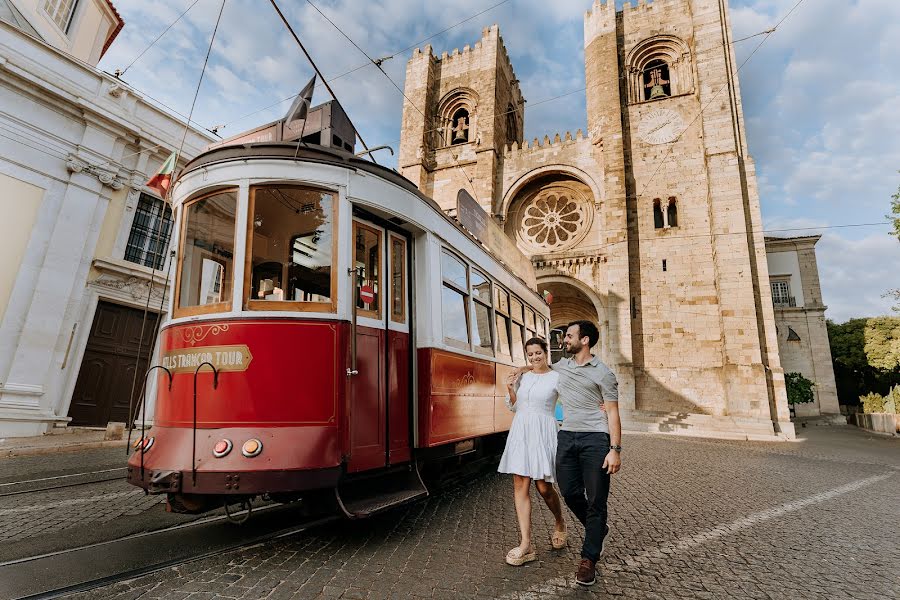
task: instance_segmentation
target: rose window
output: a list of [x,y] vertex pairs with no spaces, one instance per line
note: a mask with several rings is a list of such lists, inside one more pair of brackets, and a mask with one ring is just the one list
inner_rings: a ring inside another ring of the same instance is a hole
[[567,249],[576,244],[585,234],[589,225],[590,215],[587,204],[573,190],[563,189],[550,189],[541,192],[522,207],[518,232],[520,241],[536,252],[558,251]]

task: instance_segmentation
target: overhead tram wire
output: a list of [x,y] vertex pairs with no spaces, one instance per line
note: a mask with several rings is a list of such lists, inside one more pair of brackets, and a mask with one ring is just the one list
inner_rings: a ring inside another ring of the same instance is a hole
[[[411,49],[419,47],[424,43],[480,16],[500,6],[509,2],[511,0],[503,0],[479,12],[469,16],[407,47],[394,52],[377,60],[381,62],[395,58],[396,56],[404,53]],[[279,105],[289,100],[293,99],[296,95],[292,95],[288,97],[262,108],[258,109],[232,120],[217,128],[225,128],[249,117]],[[327,80],[330,83],[356,72],[372,64],[371,60],[348,70]],[[316,87],[321,84],[317,82]]]
[[[310,0],[305,1],[311,6],[324,18],[345,38],[373,64],[377,67],[380,71],[406,100],[412,106],[427,120],[427,118],[423,111],[411,100],[399,86],[386,72],[382,66],[381,62],[373,60],[368,54]],[[472,190],[474,198],[478,201],[478,195],[473,182],[456,157],[450,154],[459,169],[467,180]]]
[[[707,103],[701,107],[699,112],[678,135],[671,143],[668,150],[658,164],[652,175],[647,181],[641,191],[636,197],[636,201],[640,200],[664,163],[666,162],[671,155],[676,145],[680,140],[686,131],[694,125],[704,112],[729,85],[725,82]],[[753,57],[765,43],[797,8],[802,4],[804,0],[798,0],[786,14],[771,28],[765,31],[741,39],[747,39],[765,34],[765,36],[741,64],[740,64],[735,72],[735,78],[742,69]]]
[[[307,59],[313,67],[316,73],[323,83],[335,102],[343,108],[340,102],[317,66],[294,30],[282,12],[275,0],[269,0],[273,7],[278,14],[285,26],[291,34]],[[372,162],[378,164],[375,159],[369,151],[369,148],[357,128],[353,123],[348,114],[347,118],[354,130],[355,134],[362,144]],[[298,147],[302,141],[298,139]]]
[[[134,420],[136,409],[133,405],[135,389],[142,352],[144,334],[148,311],[153,289],[154,277],[152,273],[148,281],[147,300],[145,304],[132,384],[129,400],[129,443]],[[175,162],[176,166],[183,149],[205,72],[227,0],[223,0],[210,39],[208,48],[195,91],[180,147],[175,155]],[[161,248],[162,225],[165,218],[165,212],[169,205],[169,198],[163,198],[163,206],[158,219],[156,231],[149,247],[157,250],[151,258],[155,263],[157,251],[161,254],[164,264],[167,258],[168,248]],[[164,286],[153,328],[155,332],[162,317],[163,306],[172,268],[172,257],[169,257]],[[156,336],[154,335],[148,355],[148,362],[154,351]],[[141,419],[141,438],[143,441],[146,423],[145,418]],[[146,407],[147,398],[143,396],[142,405]],[[171,188],[171,183],[166,192],[167,197]],[[126,453],[130,450],[126,445]]]
[[123,75],[148,51],[176,24],[197,4],[199,0],[192,0],[194,1],[170,24],[143,50],[121,71],[117,70],[115,75],[118,79],[119,75]]

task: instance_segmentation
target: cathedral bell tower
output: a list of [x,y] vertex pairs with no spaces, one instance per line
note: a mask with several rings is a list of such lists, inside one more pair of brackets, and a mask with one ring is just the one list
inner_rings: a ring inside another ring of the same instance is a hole
[[484,29],[480,40],[473,45],[435,57],[430,46],[415,51],[407,66],[399,162],[399,171],[447,210],[454,208],[458,190],[465,189],[476,198],[487,212],[495,215],[501,193],[499,182],[505,145],[523,140],[524,100],[497,26]]

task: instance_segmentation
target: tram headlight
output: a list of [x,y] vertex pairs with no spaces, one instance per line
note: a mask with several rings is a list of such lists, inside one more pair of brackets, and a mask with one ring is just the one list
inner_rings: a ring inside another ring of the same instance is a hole
[[250,458],[257,456],[262,452],[263,448],[262,442],[256,438],[245,441],[242,447],[242,452],[243,456]]
[[233,447],[233,443],[228,439],[220,439],[215,445],[212,452],[214,457],[221,458],[229,454]]

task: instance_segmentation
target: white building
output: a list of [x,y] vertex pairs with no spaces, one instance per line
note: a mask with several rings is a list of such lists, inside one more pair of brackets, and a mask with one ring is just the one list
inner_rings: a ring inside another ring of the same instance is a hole
[[[124,23],[108,0],[0,0],[0,237],[5,252],[0,253],[0,437],[37,435],[68,423],[95,426],[128,419],[127,410],[151,276],[154,280],[139,372],[143,374],[154,335],[151,328],[162,301],[167,252],[159,252],[151,239],[161,220],[167,241],[172,222],[160,199],[142,185],[168,155],[182,144],[186,124],[150,103],[121,82],[93,68]],[[182,155],[192,157],[213,140],[211,136],[191,128],[187,133]]]
[[813,391],[814,402],[794,406],[797,417],[807,417],[840,413],[825,315],[826,307],[823,302],[814,247],[821,235],[784,238],[770,237],[765,238],[768,267],[780,356],[785,373],[797,372],[814,383]]

